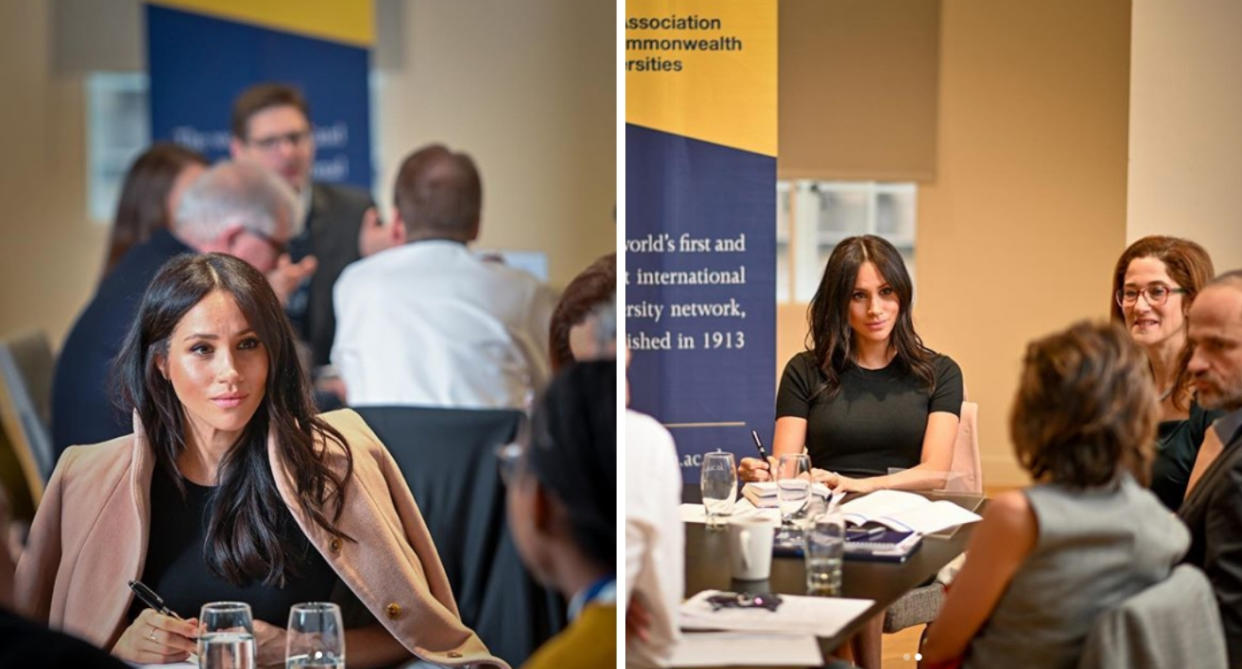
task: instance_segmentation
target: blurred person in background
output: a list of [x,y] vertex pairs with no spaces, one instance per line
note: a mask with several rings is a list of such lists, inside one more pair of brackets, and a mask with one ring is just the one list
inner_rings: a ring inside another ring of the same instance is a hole
[[199,153],[175,144],[161,142],[153,145],[141,154],[131,165],[124,180],[112,225],[102,276],[108,275],[129,249],[148,240],[155,231],[170,228],[181,194],[209,165],[207,159]]
[[468,246],[479,237],[482,202],[481,178],[471,157],[436,143],[413,152],[401,164],[394,183],[395,236],[401,244],[353,264],[343,272],[334,291],[338,325],[331,361],[342,377],[350,405],[413,405],[464,408],[525,408],[547,382],[549,320],[556,301],[553,292],[527,272],[478,257]]
[[523,666],[529,669],[561,669],[609,667],[616,666],[616,365],[613,360],[575,363],[557,374],[536,406],[527,444],[507,446],[500,451],[502,472],[506,481],[508,522],[523,562],[539,581],[569,598],[569,626],[538,649]]
[[551,316],[549,332],[551,370],[555,372],[576,360],[616,358],[615,329],[615,313],[604,313],[607,308],[615,308],[616,276],[616,253],[611,253],[599,258],[575,277],[564,290]]
[[313,366],[328,365],[335,329],[335,317],[333,309],[333,286],[347,264],[388,246],[387,239],[369,193],[355,187],[313,181],[315,139],[308,102],[297,88],[283,83],[261,83],[246,89],[235,100],[232,108],[230,154],[236,160],[250,160],[263,165],[280,176],[297,194],[302,212],[297,234],[289,240],[289,252],[294,262],[311,255],[317,260],[317,269],[286,303],[286,308],[301,340],[309,344]]
[[58,457],[69,445],[97,443],[130,431],[128,417],[117,412],[113,402],[115,393],[108,382],[108,369],[133,321],[137,306],[151,279],[167,260],[183,253],[222,252],[239,257],[266,274],[282,301],[314,268],[313,257],[292,264],[284,250],[287,240],[299,230],[298,203],[288,186],[266,169],[253,163],[222,162],[202,174],[182,193],[171,229],[155,229],[147,240],[132,247],[99,285],[93,297],[69,331],[56,362],[52,401],[52,441]]

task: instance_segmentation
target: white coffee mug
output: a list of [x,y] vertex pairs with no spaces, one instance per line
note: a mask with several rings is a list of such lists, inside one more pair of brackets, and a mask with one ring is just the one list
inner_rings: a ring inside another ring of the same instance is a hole
[[729,527],[730,562],[733,578],[737,580],[755,581],[769,579],[773,547],[774,528],[770,521],[763,517],[744,517],[731,520]]

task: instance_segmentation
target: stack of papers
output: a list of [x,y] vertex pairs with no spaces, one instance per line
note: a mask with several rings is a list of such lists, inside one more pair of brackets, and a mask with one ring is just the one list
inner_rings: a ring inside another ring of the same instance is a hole
[[[755,516],[766,518],[775,525],[780,525],[779,509],[773,508],[758,509],[744,498],[736,501],[730,518],[745,518]],[[706,523],[705,509],[703,504],[682,503],[679,507],[680,517],[683,523]]]
[[914,493],[891,490],[878,490],[841,505],[841,511],[847,523],[861,525],[871,522],[879,523],[895,530],[907,532],[916,532],[924,535],[960,525],[979,521],[982,517],[948,500],[933,501]]
[[762,608],[723,608],[713,611],[708,598],[721,593],[717,590],[708,590],[699,593],[684,602],[679,608],[679,625],[685,629],[697,629],[830,637],[836,634],[861,615],[873,604],[873,600],[807,596],[781,595],[782,602],[776,612]]
[[[742,495],[756,507],[760,508],[777,507],[779,503],[778,487],[776,482],[770,481],[748,483],[743,487]],[[827,486],[821,483],[813,483],[812,492],[819,496],[828,498],[831,494]]]

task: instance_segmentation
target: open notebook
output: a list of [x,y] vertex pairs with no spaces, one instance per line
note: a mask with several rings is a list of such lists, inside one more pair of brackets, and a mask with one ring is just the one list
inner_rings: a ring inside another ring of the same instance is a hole
[[842,504],[841,511],[847,523],[855,525],[863,525],[874,522],[898,531],[919,533],[925,535],[956,526],[981,520],[980,516],[948,500],[933,501],[914,493],[891,490],[879,490]]

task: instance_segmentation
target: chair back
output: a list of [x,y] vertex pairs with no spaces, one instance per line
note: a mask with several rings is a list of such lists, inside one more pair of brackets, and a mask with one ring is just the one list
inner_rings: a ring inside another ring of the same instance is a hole
[[1079,669],[1127,669],[1131,667],[1194,667],[1202,669],[1224,669],[1227,665],[1226,649],[1218,606],[1211,585],[1201,571],[1190,565],[1180,565],[1164,580],[1130,597],[1114,608],[1101,613],[1090,627],[1078,665]]
[[525,416],[517,410],[478,410],[418,407],[371,407],[355,408],[393,455],[417,502],[446,571],[463,621],[478,634],[493,654],[518,667],[542,643],[565,627],[565,606],[560,597],[538,585],[521,562],[505,519],[505,489],[500,478],[494,449],[513,440]]
[[55,463],[49,431],[51,382],[53,373],[53,358],[47,338],[42,332],[32,331],[4,338],[0,343],[0,420],[11,444],[29,489],[33,503],[37,505]]
[[957,493],[982,494],[983,490],[981,462],[978,441],[978,403],[963,401],[961,408],[958,430],[954,442],[949,476],[944,488],[944,492]]

